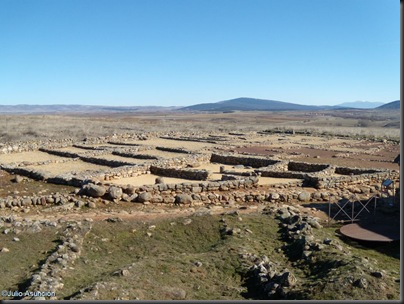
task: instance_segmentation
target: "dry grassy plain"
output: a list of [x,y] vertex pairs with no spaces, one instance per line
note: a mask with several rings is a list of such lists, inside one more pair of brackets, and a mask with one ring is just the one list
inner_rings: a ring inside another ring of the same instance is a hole
[[[46,197],[58,192],[84,204],[42,204],[26,208],[13,207],[0,209],[0,289],[8,291],[57,290],[54,299],[111,300],[244,300],[275,299],[318,300],[400,300],[400,243],[378,244],[365,244],[345,238],[338,233],[341,223],[326,226],[328,203],[304,204],[295,200],[290,210],[304,216],[316,217],[323,227],[306,236],[306,245],[288,239],[283,232],[294,225],[282,223],[273,208],[287,208],[280,203],[258,202],[236,203],[230,200],[220,205],[186,206],[159,205],[120,200],[95,199],[80,195],[74,187],[27,179],[14,183],[14,175],[0,169],[0,198],[22,198],[40,195]],[[396,111],[368,111],[194,113],[172,112],[144,113],[96,113],[40,115],[0,115],[0,149],[14,143],[69,139],[82,143],[84,139],[124,134],[145,134],[148,139],[127,141],[133,144],[181,148],[193,152],[235,152],[263,157],[312,163],[323,163],[353,167],[400,170],[392,161],[400,151],[400,113]],[[52,173],[97,169],[105,167],[38,151],[0,154],[0,165],[28,162],[27,167],[47,169]],[[281,288],[271,287],[272,294],[256,282],[252,272],[254,264],[269,265],[267,259],[274,263]],[[110,184],[131,183],[136,186],[154,183],[155,174],[111,180]],[[158,136],[224,138],[214,143],[162,139]],[[177,153],[153,149],[139,152],[168,159]],[[264,177],[257,188],[265,192],[277,178]],[[208,163],[197,169],[212,169],[214,177],[220,176],[220,165]],[[125,159],[108,152],[95,157],[110,160]],[[296,252],[310,250],[311,258],[297,259]],[[76,153],[84,150],[76,147],[65,147],[58,150]],[[114,144],[103,143],[89,146],[113,148]],[[18,296],[0,296],[0,300],[22,298]],[[167,183],[184,182],[180,179],[167,178]],[[233,168],[242,172],[252,168]],[[287,179],[278,178],[279,182],[287,184]],[[52,163],[36,164],[47,160]],[[36,286],[39,277],[42,285]],[[292,233],[301,233],[297,228]],[[318,191],[310,187],[309,192]]]
[[154,113],[115,113],[107,114],[87,113],[71,115],[66,114],[50,115],[0,115],[0,142],[21,141],[67,137],[79,140],[87,137],[100,136],[108,136],[115,133],[140,132],[242,132],[278,129],[304,131],[315,133],[327,133],[331,135],[355,135],[382,138],[400,139],[400,111],[387,111],[379,112],[369,110],[356,112],[350,111],[298,112],[246,112],[224,113],[184,113],[180,112]]

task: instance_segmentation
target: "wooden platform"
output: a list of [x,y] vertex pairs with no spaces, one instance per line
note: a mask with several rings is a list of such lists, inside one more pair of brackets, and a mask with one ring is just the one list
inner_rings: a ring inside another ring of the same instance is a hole
[[399,225],[392,225],[392,223],[373,223],[369,222],[365,224],[363,223],[354,223],[343,226],[340,230],[341,233],[346,236],[357,240],[368,241],[383,242],[387,242],[396,241],[400,239],[400,229]]

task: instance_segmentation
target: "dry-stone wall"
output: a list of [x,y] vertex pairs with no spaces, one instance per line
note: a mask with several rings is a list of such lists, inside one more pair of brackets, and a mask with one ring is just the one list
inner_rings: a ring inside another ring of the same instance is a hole
[[164,139],[180,141],[184,141],[199,142],[216,144],[217,142],[222,140],[224,139],[219,139],[215,138],[215,140],[209,139],[210,138],[186,137],[179,137],[163,136],[159,137],[163,139]]
[[[110,160],[99,158],[88,156],[81,154],[70,152],[54,150],[42,148],[41,147],[40,151],[55,155],[64,157],[77,158],[81,159],[83,161],[90,163],[106,166],[114,168],[114,167],[127,166],[131,166],[135,165],[134,163],[126,162],[122,161]],[[96,155],[101,155],[105,153],[104,151],[99,151],[102,153],[96,153]]]
[[218,163],[230,165],[241,165],[250,166],[254,168],[266,167],[277,163],[280,161],[270,159],[262,158],[247,157],[231,155],[221,155],[213,153],[210,160],[213,163]]
[[345,187],[349,185],[362,184],[369,182],[379,184],[386,179],[395,179],[399,178],[399,174],[396,170],[390,171],[376,171],[376,173],[368,173],[356,175],[348,176],[331,176],[327,177],[315,176],[309,176],[308,179],[310,185],[318,189],[333,188]]
[[138,134],[128,133],[116,135],[116,134],[109,136],[91,137],[87,138],[80,143],[77,143],[73,138],[43,140],[12,143],[7,142],[0,144],[0,154],[19,153],[19,152],[36,151],[42,148],[54,149],[72,146],[74,144],[78,145],[95,144],[104,144],[110,141],[119,141],[121,146],[121,140],[145,140],[150,137],[155,137],[159,135],[155,132],[151,132],[151,133],[147,135],[143,134]]
[[115,155],[125,157],[138,159],[155,160],[159,159],[158,157],[150,155],[144,154],[139,154],[131,152],[125,152],[117,151],[113,151],[112,154]]
[[53,149],[43,148],[39,148],[39,151],[54,155],[64,157],[75,158],[79,158],[81,157],[80,154],[71,152],[55,150]]
[[49,298],[53,300],[57,299],[56,295],[58,290],[62,289],[64,286],[63,282],[64,276],[68,268],[73,266],[76,259],[80,256],[82,244],[86,235],[91,229],[91,222],[76,222],[74,223],[69,223],[61,236],[61,243],[57,248],[47,259],[43,265],[42,263],[40,270],[32,276],[30,284],[27,291],[33,294],[24,297],[24,299],[39,300],[45,300],[45,296],[36,294],[34,293],[40,291],[54,294]]
[[110,167],[114,168],[117,167],[128,166],[132,166],[136,164],[128,162],[113,160],[109,160],[100,158],[90,157],[81,156],[80,159],[86,162],[101,165]]
[[210,172],[206,170],[186,169],[164,168],[155,166],[151,166],[150,169],[151,173],[156,175],[168,177],[180,178],[190,180],[199,180],[203,181],[208,179],[210,175]]
[[337,167],[335,168],[335,172],[336,174],[345,175],[354,175],[365,174],[369,174],[378,173],[382,171],[383,170],[369,169],[350,168],[346,167]]
[[178,153],[187,154],[191,154],[192,152],[182,148],[175,148],[163,147],[157,146],[155,149],[157,150],[169,152]]
[[14,143],[10,143],[0,144],[0,154],[20,153],[21,152],[36,151],[40,148],[42,147],[55,148],[59,148],[71,146],[73,144],[73,140],[71,139],[63,139],[61,140],[54,140],[42,141],[32,142]]
[[314,164],[302,162],[296,162],[290,161],[288,164],[288,170],[290,171],[309,172],[318,172],[326,169],[331,165],[325,164]]
[[68,195],[58,193],[54,194],[47,195],[25,196],[8,196],[4,198],[0,198],[0,209],[9,208],[32,208],[36,206],[47,206],[49,205],[64,206],[67,208],[71,208],[75,205],[85,204],[84,203],[80,203],[81,201],[72,195]]

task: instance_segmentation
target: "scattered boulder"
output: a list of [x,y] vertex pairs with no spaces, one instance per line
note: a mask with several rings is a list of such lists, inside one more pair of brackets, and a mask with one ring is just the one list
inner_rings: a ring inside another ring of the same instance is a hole
[[142,203],[149,202],[150,202],[152,198],[152,194],[148,192],[143,192],[138,195],[137,200]]
[[175,196],[175,201],[174,203],[178,205],[183,204],[191,204],[192,202],[192,197],[190,195],[186,194],[179,194]]
[[75,206],[79,208],[83,207],[84,205],[85,207],[85,202],[81,201],[80,202],[79,200],[75,202]]
[[280,197],[281,196],[277,193],[271,193],[270,195],[270,199],[273,200],[278,200]]
[[96,204],[93,202],[89,202],[88,201],[87,206],[92,209],[96,208]]
[[123,193],[122,188],[114,186],[111,186],[109,189],[109,193],[110,197],[114,200],[120,200],[122,197]]
[[186,297],[186,291],[180,288],[172,287],[165,287],[164,290],[165,295],[172,300],[184,300]]
[[128,195],[132,195],[136,194],[136,188],[132,185],[128,185],[125,190]]
[[20,176],[21,175],[17,175],[11,180],[16,183],[20,183],[24,181],[24,177]]
[[157,177],[155,180],[155,184],[164,184],[165,182],[163,178],[164,177]]
[[379,271],[374,271],[376,272],[372,272],[371,275],[374,277],[378,278],[382,278],[383,277],[383,273]]
[[113,273],[113,275],[118,276],[129,276],[130,273],[129,270],[125,269],[121,269],[123,270],[119,270]]
[[119,222],[123,222],[124,221],[120,218],[118,217],[115,217],[111,218],[107,218],[106,221],[108,222],[115,223]]
[[85,193],[89,196],[94,197],[102,197],[106,192],[106,191],[105,187],[98,185],[94,185],[96,184],[89,183],[82,188],[85,189]]
[[298,200],[301,201],[305,202],[310,201],[310,198],[311,196],[309,192],[304,191],[302,192],[298,195]]
[[356,286],[360,288],[366,289],[368,286],[368,280],[367,282],[366,278],[362,277],[361,278],[357,280],[354,282],[354,286]]
[[327,238],[323,240],[323,242],[326,246],[327,245],[331,244],[332,240],[328,238]]
[[186,219],[183,221],[183,223],[184,225],[188,225],[192,223],[192,219],[188,219],[190,218]]
[[296,278],[291,272],[287,271],[283,273],[280,279],[280,283],[284,285],[285,286],[291,287],[295,285],[296,285]]

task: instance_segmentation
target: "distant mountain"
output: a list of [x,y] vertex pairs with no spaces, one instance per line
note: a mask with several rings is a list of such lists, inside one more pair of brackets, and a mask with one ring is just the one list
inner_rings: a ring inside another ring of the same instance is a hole
[[189,111],[283,111],[306,110],[320,110],[332,108],[333,107],[310,106],[272,100],[258,99],[242,97],[243,98],[239,98],[212,103],[208,103],[198,104],[191,106],[181,108],[180,110]]
[[26,105],[22,104],[20,105],[0,105],[0,114],[5,113],[13,114],[22,113],[20,114],[31,113],[78,113],[107,112],[145,112],[160,111],[175,110],[181,107],[171,107],[149,106],[133,106],[129,107],[125,106],[114,106],[80,105]]
[[384,103],[378,102],[359,101],[354,101],[356,102],[345,102],[337,105],[334,107],[343,107],[361,109],[371,109],[376,108],[380,106],[384,105]]
[[391,102],[378,107],[375,109],[384,110],[399,110],[400,108],[400,100],[396,100],[396,101]]

